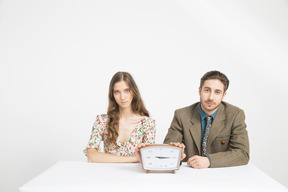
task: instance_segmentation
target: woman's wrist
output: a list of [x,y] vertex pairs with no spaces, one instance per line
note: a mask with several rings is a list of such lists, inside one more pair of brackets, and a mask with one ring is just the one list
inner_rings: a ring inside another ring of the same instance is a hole
[[137,156],[135,155],[131,157],[132,159],[133,164],[134,163],[138,163],[139,162]]

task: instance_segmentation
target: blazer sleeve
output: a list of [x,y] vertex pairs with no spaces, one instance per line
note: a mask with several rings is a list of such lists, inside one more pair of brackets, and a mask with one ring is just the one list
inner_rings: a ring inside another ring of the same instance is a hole
[[169,144],[171,142],[176,142],[183,143],[183,130],[181,120],[179,114],[178,116],[178,111],[177,109],[174,113],[174,116],[167,134],[164,140],[165,145],[166,144]]
[[248,163],[249,159],[249,142],[247,130],[246,131],[245,115],[243,110],[239,110],[239,111],[236,115],[232,124],[228,150],[224,152],[219,152],[211,154],[206,154],[210,157],[211,163],[210,167],[224,167],[233,166],[244,165]]

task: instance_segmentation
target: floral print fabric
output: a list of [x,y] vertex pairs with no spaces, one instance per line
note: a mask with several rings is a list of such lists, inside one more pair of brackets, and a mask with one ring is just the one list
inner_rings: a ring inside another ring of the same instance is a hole
[[122,142],[117,139],[116,142],[111,143],[108,138],[108,127],[107,123],[108,119],[108,115],[104,114],[102,115],[98,115],[94,124],[93,123],[92,131],[89,142],[84,151],[84,154],[87,155],[87,150],[90,148],[94,148],[100,151],[100,144],[102,140],[104,144],[104,152],[107,153],[114,154],[122,156],[133,156],[135,152],[135,148],[142,143],[146,143],[155,144],[155,121],[150,118],[146,116],[142,118],[135,128],[131,133],[130,137],[126,141]]

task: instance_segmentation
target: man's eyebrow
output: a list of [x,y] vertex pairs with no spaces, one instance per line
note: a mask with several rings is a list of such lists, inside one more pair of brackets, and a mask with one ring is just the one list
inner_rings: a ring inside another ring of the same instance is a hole
[[203,89],[207,88],[205,89],[212,89],[209,87],[203,87]]

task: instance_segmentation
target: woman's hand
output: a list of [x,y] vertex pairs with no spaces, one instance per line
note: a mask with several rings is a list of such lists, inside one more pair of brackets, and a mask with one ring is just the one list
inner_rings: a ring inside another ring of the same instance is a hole
[[140,149],[143,147],[150,145],[149,143],[142,143],[138,145],[135,150],[135,154],[137,158],[138,162],[142,163],[141,160]]

